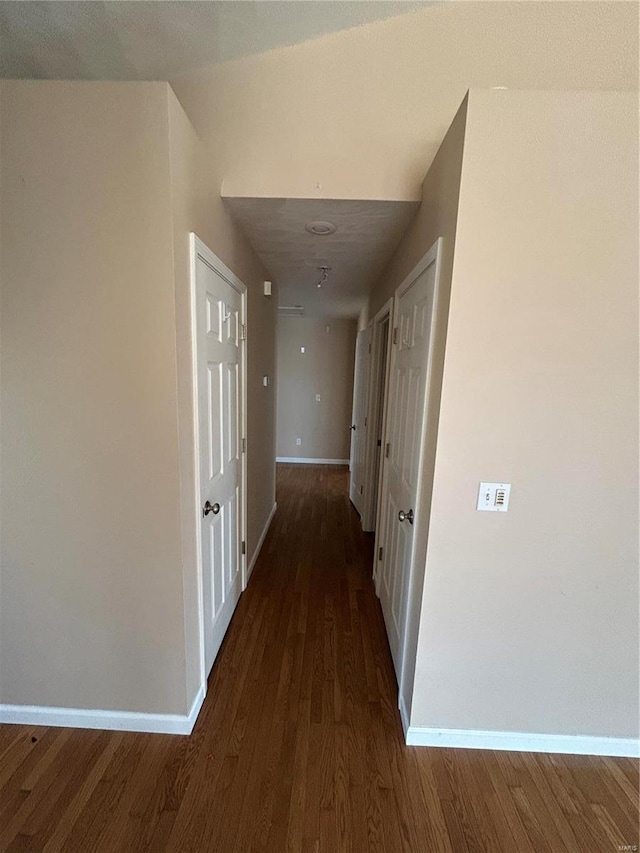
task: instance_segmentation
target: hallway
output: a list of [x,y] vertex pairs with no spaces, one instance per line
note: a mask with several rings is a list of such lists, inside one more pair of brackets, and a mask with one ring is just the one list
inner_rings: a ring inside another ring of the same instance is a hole
[[371,540],[360,532],[358,519],[348,500],[346,468],[281,464],[278,468],[278,512],[212,672],[207,699],[191,737],[10,726],[0,727],[0,850],[87,853],[148,850],[293,853],[467,851],[538,853],[545,851],[606,851],[637,842],[638,769],[634,760],[405,747],[396,702],[396,686],[380,608],[370,578]]

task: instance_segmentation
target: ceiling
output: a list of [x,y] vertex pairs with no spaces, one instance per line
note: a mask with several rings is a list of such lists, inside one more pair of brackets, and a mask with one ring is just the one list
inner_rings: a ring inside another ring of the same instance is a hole
[[[251,198],[244,197],[226,197],[224,202],[260,258],[268,274],[277,285],[279,306],[304,305],[306,316],[356,317],[364,304],[371,286],[382,273],[418,207],[418,202],[404,201]],[[337,226],[336,233],[326,236],[309,235],[304,226],[314,220],[330,221]],[[331,267],[326,283],[318,290],[322,265]]]
[[430,3],[392,0],[308,0],[304,2],[236,0],[164,0],[153,2],[142,0],[79,0],[75,2],[52,0],[20,2],[0,0],[0,76],[7,78],[114,80],[161,80],[206,66],[263,52],[412,11]]

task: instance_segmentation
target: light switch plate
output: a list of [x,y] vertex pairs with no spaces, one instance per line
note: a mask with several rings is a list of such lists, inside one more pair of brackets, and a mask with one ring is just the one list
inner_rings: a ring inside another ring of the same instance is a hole
[[300,351],[303,355],[305,352],[305,347],[303,346],[300,347]]
[[477,511],[483,511],[504,512],[508,511],[511,484],[501,483],[487,483],[481,482],[479,487],[477,505]]
[[316,394],[315,397],[316,401],[319,402],[321,401],[321,396],[320,394]]

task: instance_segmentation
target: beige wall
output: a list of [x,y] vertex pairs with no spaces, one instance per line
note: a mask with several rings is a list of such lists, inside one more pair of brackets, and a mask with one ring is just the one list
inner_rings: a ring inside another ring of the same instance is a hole
[[[422,185],[422,203],[416,216],[384,273],[373,289],[369,302],[369,314],[375,315],[434,244],[441,237],[440,274],[438,312],[435,325],[434,362],[430,400],[426,424],[425,475],[422,481],[416,508],[424,522],[416,527],[416,552],[422,555],[426,553],[434,463],[438,433],[439,404],[445,347],[449,301],[453,268],[461,173],[467,109],[467,100],[465,96]],[[412,580],[407,626],[407,651],[405,661],[404,700],[408,709],[411,705],[421,598],[424,575],[424,561],[420,560]]]
[[1,437],[2,455],[0,649],[0,701],[4,703],[182,713],[186,710],[184,634],[180,550],[175,331],[167,136],[166,84],[3,82],[1,89],[3,117],[1,147],[2,220]]
[[3,119],[0,142],[2,327],[1,332],[1,496],[0,703],[184,714],[199,687],[189,317],[188,234],[193,229],[248,286],[248,505],[248,552],[251,556],[275,499],[275,398],[261,387],[261,375],[275,365],[275,301],[259,296],[263,270],[221,204],[217,173],[167,84],[5,82],[0,85]]
[[189,281],[189,232],[194,231],[247,286],[248,362],[247,376],[248,424],[248,486],[247,553],[251,559],[275,501],[275,396],[273,382],[266,390],[262,385],[263,371],[273,377],[275,370],[275,331],[277,292],[269,299],[261,295],[265,274],[255,255],[231,219],[220,198],[220,179],[187,117],[171,89],[167,86],[173,223],[178,385],[178,416],[180,435],[180,475],[182,503],[182,563],[184,571],[187,660],[187,693],[192,699],[200,684],[198,661],[198,593],[195,550],[198,531],[193,509],[194,493],[194,463]]
[[222,65],[172,81],[175,90],[224,178],[224,195],[345,198],[420,198],[420,185],[464,95],[470,87],[505,86],[516,89],[565,90],[638,89],[638,14],[636,2],[463,2],[433,4],[412,13]]
[[[638,98],[610,93],[471,92],[468,108],[449,320],[418,655],[411,721],[414,726],[633,737],[638,734]],[[509,513],[479,513],[474,510],[480,480],[512,482]]]
[[[287,457],[349,460],[349,456],[355,349],[357,322],[348,320],[282,317],[278,318],[277,457]],[[302,446],[296,446],[296,437],[302,438]],[[321,402],[316,402],[316,394],[320,394]],[[304,354],[299,350],[303,345],[306,349]]]

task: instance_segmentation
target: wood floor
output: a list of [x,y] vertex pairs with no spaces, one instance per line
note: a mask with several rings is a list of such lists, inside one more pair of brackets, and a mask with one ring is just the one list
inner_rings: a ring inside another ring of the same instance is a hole
[[88,853],[130,851],[317,853],[473,852],[536,853],[598,853],[638,844],[638,764],[633,760],[405,747],[396,705],[396,686],[379,605],[370,579],[371,543],[360,531],[357,517],[348,500],[346,473],[340,468],[279,465],[278,512],[247,591],[243,596],[211,676],[208,695],[191,737],[0,726],[0,850]]

